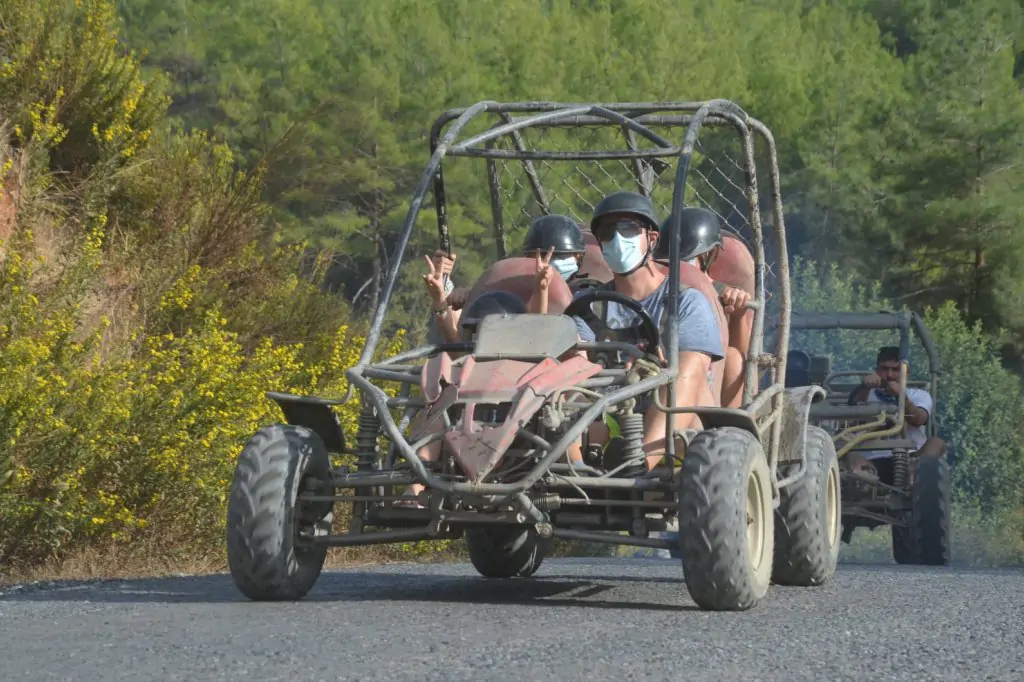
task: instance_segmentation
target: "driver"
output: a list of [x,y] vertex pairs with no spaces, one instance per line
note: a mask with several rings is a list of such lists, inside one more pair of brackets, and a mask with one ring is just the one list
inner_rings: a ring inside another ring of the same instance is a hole
[[[723,232],[719,215],[703,207],[686,207],[680,213],[680,258],[699,268],[713,283],[719,294],[723,310],[727,318],[727,343],[720,403],[724,407],[741,407],[744,379],[744,363],[749,350],[753,312],[746,309],[746,305],[754,297],[752,292],[712,277],[712,270],[723,256],[746,256],[746,260],[753,260],[743,242]],[[666,220],[662,227],[662,237],[655,252],[655,259],[667,265],[670,221]],[[713,274],[728,276],[733,269],[727,265]],[[735,242],[727,253],[724,238]],[[743,252],[733,251],[737,248]]]
[[[591,231],[600,242],[604,258],[614,275],[610,288],[637,301],[661,330],[667,323],[665,309],[669,279],[665,270],[657,265],[652,257],[660,235],[660,225],[650,199],[634,192],[624,191],[609,195],[597,205],[591,224]],[[724,359],[724,351],[717,319],[708,299],[697,289],[680,287],[678,305],[679,373],[676,379],[676,404],[680,406],[714,406],[712,363]],[[649,397],[638,399],[636,411],[645,415],[643,445],[649,469],[657,464],[666,448],[665,416]],[[614,302],[607,302],[607,325],[620,328],[631,326],[637,322],[634,312]],[[699,418],[693,414],[675,414],[673,418],[673,431],[677,433],[688,428],[699,428]],[[603,423],[596,423],[590,432],[591,444],[608,443],[610,434]],[[575,319],[582,341],[593,342],[596,335],[580,318]],[[663,404],[667,403],[667,387],[660,387],[658,396]],[[574,298],[587,294],[582,290]],[[570,457],[577,455],[570,450]]]

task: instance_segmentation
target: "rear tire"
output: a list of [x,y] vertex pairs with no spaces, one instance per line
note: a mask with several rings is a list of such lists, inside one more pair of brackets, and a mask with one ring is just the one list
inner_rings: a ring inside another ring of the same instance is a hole
[[297,535],[298,525],[330,525],[332,503],[321,503],[311,506],[299,517],[296,506],[298,496],[308,475],[324,480],[330,476],[330,459],[323,442],[317,434],[303,427],[290,425],[273,425],[260,430],[248,441],[238,458],[229,494],[226,529],[227,557],[231,575],[236,586],[246,598],[259,601],[300,599],[312,588],[321,573],[327,552],[327,546],[299,543]]
[[701,609],[738,611],[753,608],[767,593],[770,581],[774,540],[771,476],[761,444],[751,433],[734,426],[701,431],[690,443],[682,460],[679,508],[679,531],[683,571],[690,597]]
[[466,542],[471,562],[476,570],[485,578],[500,579],[518,577],[530,577],[539,569],[548,549],[548,543],[541,538],[533,526],[517,526],[502,524],[496,524],[489,526],[474,526],[466,529]]
[[[780,491],[780,504],[775,517],[775,530],[776,536],[772,579],[776,584],[792,586],[821,586],[835,575],[840,545],[841,494],[839,465],[834,444],[827,431],[809,424],[806,428],[806,471],[798,481]],[[800,463],[787,463],[778,467],[778,478],[785,478],[799,470]]]

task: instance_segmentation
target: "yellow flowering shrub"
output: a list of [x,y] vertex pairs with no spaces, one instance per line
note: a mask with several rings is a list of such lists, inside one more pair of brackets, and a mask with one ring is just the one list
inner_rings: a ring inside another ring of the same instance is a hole
[[152,134],[155,123],[164,116],[169,101],[157,80],[143,80],[138,59],[124,51],[117,34],[118,17],[115,5],[108,0],[5,0],[0,28],[0,52],[5,56],[0,71],[0,105],[15,127],[16,138],[22,146],[33,140],[46,143],[52,163],[72,172],[96,164],[119,164],[132,157]]
[[[138,61],[117,43],[115,5],[109,0],[4,0],[0,25],[0,206],[5,231],[0,247],[0,566],[62,558],[79,549],[119,543],[193,551],[198,555],[222,552],[226,496],[238,451],[257,428],[284,419],[265,391],[342,396],[349,388],[343,373],[358,361],[364,342],[360,329],[349,325],[345,303],[319,287],[331,259],[306,260],[305,244],[283,245],[274,238],[259,167],[242,173],[229,149],[200,131],[178,133],[169,126],[159,82],[143,79]],[[389,546],[387,555],[421,556],[450,549],[448,543]],[[348,442],[354,440],[360,403],[356,398],[337,409]],[[378,348],[381,355],[397,353],[407,340],[402,330]],[[337,508],[338,531],[345,529],[347,504]]]
[[[279,345],[267,338],[246,353],[222,310],[214,306],[201,315],[202,323],[179,334],[139,336],[133,352],[116,359],[102,359],[96,351],[103,325],[83,340],[75,341],[77,304],[46,305],[30,289],[33,259],[25,240],[9,243],[0,271],[0,387],[0,437],[11,474],[0,492],[0,563],[62,555],[72,549],[154,533],[204,549],[219,549],[222,541],[226,493],[237,454],[248,437],[261,426],[283,419],[277,406],[262,395],[267,390],[342,395],[348,387],[343,372],[357,361],[364,341],[344,326],[321,341],[329,350],[319,362],[309,361],[301,344]],[[189,305],[189,283],[196,275],[191,271],[169,289],[164,301],[171,306]],[[358,414],[358,400],[338,408],[348,440],[354,437]],[[399,352],[405,339],[400,334],[380,348],[381,354]]]

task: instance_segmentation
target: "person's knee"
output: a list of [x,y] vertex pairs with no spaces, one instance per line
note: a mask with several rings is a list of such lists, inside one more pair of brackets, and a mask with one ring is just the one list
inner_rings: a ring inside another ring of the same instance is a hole
[[422,447],[417,451],[417,456],[422,460],[428,462],[435,462],[440,456],[442,443],[439,441],[434,441]]
[[745,358],[743,352],[738,348],[734,346],[729,346],[726,350],[726,364],[727,372],[733,375],[737,375],[741,374]]
[[946,451],[946,444],[944,440],[937,436],[933,436],[928,438],[921,448],[917,451],[920,456],[933,457],[941,457],[945,455]]

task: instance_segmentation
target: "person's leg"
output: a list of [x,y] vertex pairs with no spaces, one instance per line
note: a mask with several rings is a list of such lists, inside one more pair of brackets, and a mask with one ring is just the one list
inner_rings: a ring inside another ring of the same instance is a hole
[[860,453],[855,451],[850,451],[845,456],[850,472],[869,476],[877,478],[878,473],[875,467],[870,460]]
[[[666,415],[652,402],[645,412],[644,428],[645,434],[643,446],[647,456],[647,468],[652,469],[661,461],[667,446]],[[706,376],[681,374],[678,379],[676,388],[677,406],[715,406],[716,402],[711,393],[711,389]],[[699,417],[692,413],[678,413],[673,415],[672,422],[673,435],[691,429],[701,430],[703,426]],[[659,400],[664,405],[668,405],[667,386],[661,386],[659,390]],[[696,395],[696,400],[689,404],[683,401],[678,400],[678,396]],[[676,452],[681,452],[685,445],[681,438],[676,437]],[[691,390],[692,383],[696,385],[695,390]]]
[[738,348],[730,346],[726,351],[724,377],[721,394],[721,403],[723,407],[738,408],[742,406],[742,398],[744,382],[744,357]]
[[[418,495],[425,490],[425,485],[418,483],[412,483],[402,497],[410,497],[393,503],[397,506],[416,508],[424,508],[423,505],[414,499]],[[442,443],[439,441],[435,441],[417,450],[417,457],[426,464],[430,464],[436,462],[440,457]]]
[[947,452],[946,444],[943,439],[936,436],[931,436],[916,453],[917,457],[913,458],[911,463],[910,472],[911,486],[915,479],[916,469],[916,465],[919,458],[929,457],[930,458],[944,458]]

